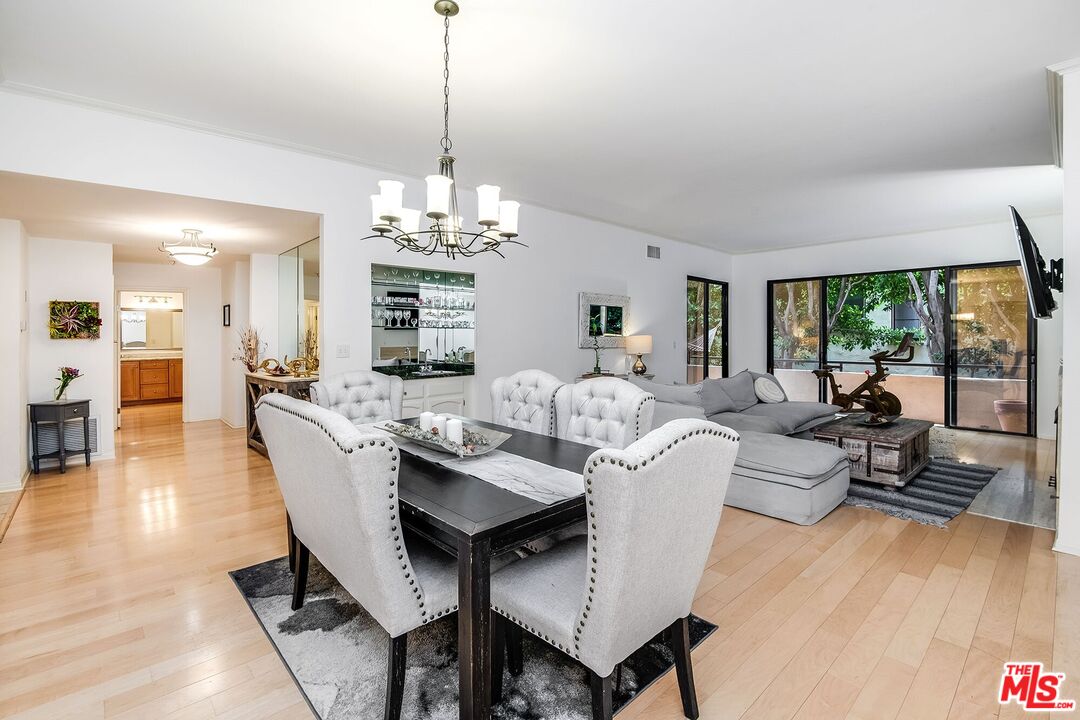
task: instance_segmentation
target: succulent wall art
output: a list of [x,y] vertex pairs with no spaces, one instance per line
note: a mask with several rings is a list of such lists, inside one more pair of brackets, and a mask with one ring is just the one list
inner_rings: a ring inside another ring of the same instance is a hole
[[80,301],[67,301],[51,300],[49,304],[49,317],[50,339],[100,339],[102,321],[100,315],[98,302]]

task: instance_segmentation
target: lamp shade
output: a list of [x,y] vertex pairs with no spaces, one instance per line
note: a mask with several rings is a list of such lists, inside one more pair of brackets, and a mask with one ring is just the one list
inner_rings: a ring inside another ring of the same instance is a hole
[[652,339],[651,335],[633,335],[626,337],[625,344],[626,353],[630,355],[639,355],[650,354],[652,351]]

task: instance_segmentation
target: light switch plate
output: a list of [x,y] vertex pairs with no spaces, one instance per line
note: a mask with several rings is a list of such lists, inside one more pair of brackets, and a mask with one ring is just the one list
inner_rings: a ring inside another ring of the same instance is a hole
[[337,346],[336,351],[336,358],[350,358],[350,346],[346,344],[342,344]]

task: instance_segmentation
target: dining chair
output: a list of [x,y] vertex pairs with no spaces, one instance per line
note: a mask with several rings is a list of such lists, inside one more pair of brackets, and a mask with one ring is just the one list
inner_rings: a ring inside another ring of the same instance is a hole
[[492,423],[551,436],[555,434],[555,417],[554,400],[556,391],[565,384],[554,376],[541,370],[531,369],[518,372],[508,377],[499,377],[491,384]]
[[311,553],[386,631],[389,638],[387,689],[384,717],[388,720],[400,719],[406,664],[408,632],[457,610],[457,563],[453,557],[411,536],[407,544],[399,516],[398,489],[399,449],[390,438],[360,430],[339,413],[278,393],[263,395],[256,407],[257,418],[295,535],[296,557],[292,610],[300,610],[304,601],[309,563]]
[[[697,418],[670,421],[624,449],[600,449],[590,457],[584,470],[588,535],[577,537],[504,568],[491,576],[491,603],[496,620],[494,657],[501,668],[505,637],[510,643],[510,671],[521,673],[520,627],[581,662],[590,672],[594,720],[612,718],[612,678],[616,665],[668,628],[685,717],[698,718],[689,642],[689,612],[716,533],[738,445],[738,436],[731,430]],[[501,691],[501,672],[493,684],[497,696]]]
[[351,371],[312,383],[309,389],[311,401],[320,406],[337,412],[356,424],[360,424],[401,418],[404,389],[403,381],[400,377],[369,371]]
[[558,437],[603,448],[608,447],[624,448],[650,431],[655,404],[653,395],[620,378],[606,377],[585,380],[561,387],[555,395],[555,413],[556,433]]

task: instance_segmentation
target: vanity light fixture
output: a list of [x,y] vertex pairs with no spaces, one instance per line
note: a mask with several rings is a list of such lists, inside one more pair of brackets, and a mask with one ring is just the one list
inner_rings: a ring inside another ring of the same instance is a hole
[[381,192],[371,196],[373,235],[363,238],[388,237],[399,246],[397,251],[408,250],[426,255],[441,253],[452,259],[459,255],[469,257],[485,252],[493,252],[503,258],[500,247],[507,243],[525,245],[513,239],[518,236],[519,202],[499,199],[500,187],[492,185],[481,185],[477,187],[479,229],[474,231],[464,230],[459,212],[453,166],[455,159],[450,153],[452,142],[449,137],[449,18],[458,14],[460,8],[455,0],[438,0],[433,7],[444,18],[444,81],[443,96],[444,132],[441,141],[442,152],[437,158],[439,173],[426,177],[426,216],[430,221],[429,229],[421,229],[421,212],[403,206],[404,183],[385,179],[378,183]]

